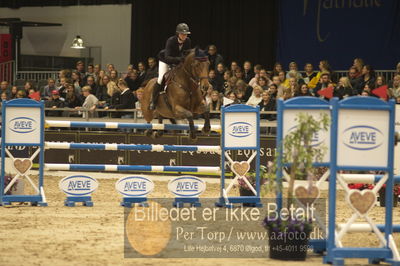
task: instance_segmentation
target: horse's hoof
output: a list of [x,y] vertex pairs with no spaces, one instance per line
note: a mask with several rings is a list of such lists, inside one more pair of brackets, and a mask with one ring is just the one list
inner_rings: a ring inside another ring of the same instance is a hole
[[152,137],[153,132],[154,131],[149,129],[145,131],[145,135],[148,137]]
[[205,134],[209,134],[211,131],[211,127],[209,126],[205,126],[207,127],[203,127],[202,132]]
[[195,134],[190,134],[189,137],[190,142],[193,143],[197,142],[198,138]]
[[159,138],[163,136],[164,133],[161,131],[156,131],[155,136],[155,138]]

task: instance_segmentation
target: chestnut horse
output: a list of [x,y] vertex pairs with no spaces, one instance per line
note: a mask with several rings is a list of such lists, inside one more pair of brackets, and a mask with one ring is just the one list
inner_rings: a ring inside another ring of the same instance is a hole
[[[193,120],[193,114],[203,114],[205,121],[204,120],[203,133],[210,133],[210,125],[209,112],[202,92],[206,92],[210,85],[208,79],[208,75],[209,63],[207,55],[201,50],[196,48],[191,50],[185,57],[182,63],[181,63],[168,73],[167,77],[165,82],[167,86],[166,90],[160,94],[157,101],[155,110],[148,110],[154,85],[158,78],[151,79],[146,85],[141,103],[142,112],[147,123],[151,123],[154,118],[158,118],[159,123],[162,123],[163,118],[169,118],[172,123],[175,123],[175,119],[187,119],[189,123],[190,133],[190,139],[196,140],[196,132]],[[146,135],[151,136],[158,137],[162,136],[162,131],[146,130]]]

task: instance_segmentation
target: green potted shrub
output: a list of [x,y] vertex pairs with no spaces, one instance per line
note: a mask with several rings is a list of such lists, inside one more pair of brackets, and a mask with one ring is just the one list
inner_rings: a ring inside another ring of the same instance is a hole
[[[315,169],[312,163],[321,161],[326,151],[327,147],[321,147],[317,148],[311,144],[314,135],[321,130],[327,130],[329,125],[329,117],[326,115],[321,115],[320,119],[316,119],[312,116],[304,113],[299,113],[296,118],[297,127],[286,135],[283,141],[282,150],[277,152],[282,154],[281,166],[290,163],[290,178],[288,183],[286,204],[288,209],[294,204],[294,190],[295,180],[301,179],[305,179],[309,180],[309,191],[311,188]],[[270,251],[270,257],[275,259],[290,260],[305,260],[307,252],[309,235],[312,230],[312,217],[288,217],[287,219],[276,215],[267,215],[263,221],[263,225],[268,232]],[[267,179],[271,180],[276,177],[277,155],[270,171],[267,172]],[[282,182],[278,182],[278,187],[282,190]]]

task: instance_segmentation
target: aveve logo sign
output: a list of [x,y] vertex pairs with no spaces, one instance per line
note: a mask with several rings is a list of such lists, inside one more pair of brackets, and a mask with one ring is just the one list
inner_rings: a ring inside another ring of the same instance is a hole
[[16,133],[30,133],[36,130],[37,128],[37,123],[34,119],[27,117],[17,117],[12,119],[8,122],[9,128],[10,130]]
[[94,192],[98,187],[98,181],[95,179],[91,177],[83,175],[73,175],[75,176],[71,176],[63,178],[59,183],[59,188],[66,194],[72,196],[87,196]]
[[[314,133],[311,140],[311,146],[314,147],[318,146],[325,142],[328,133],[325,131],[321,130],[321,131]],[[287,134],[289,134],[293,131],[297,129],[297,126],[293,126],[288,130]]]
[[167,188],[171,191],[170,192],[179,197],[196,197],[203,193],[204,192],[206,188],[206,184],[204,181],[197,177],[193,176],[183,176],[172,179],[169,183]]
[[360,125],[358,126],[353,126],[346,129],[342,132],[343,136],[343,144],[348,147],[355,150],[372,150],[377,148],[383,144],[384,134],[378,129],[374,127],[365,125]]
[[244,122],[236,122],[229,125],[228,126],[228,133],[229,135],[234,137],[241,138],[247,137],[253,134],[254,132],[254,127],[250,123]]
[[137,176],[130,176],[126,177],[123,177],[117,181],[117,182],[115,186],[117,191],[123,195],[123,196],[132,197],[143,197],[150,193],[154,188],[154,183],[149,179],[145,177]]

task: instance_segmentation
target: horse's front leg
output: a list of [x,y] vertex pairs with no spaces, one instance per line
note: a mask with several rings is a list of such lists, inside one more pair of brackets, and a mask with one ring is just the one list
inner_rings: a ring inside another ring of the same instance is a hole
[[187,119],[189,123],[189,127],[190,133],[189,132],[190,138],[193,142],[194,141],[197,139],[195,127],[194,128],[193,113],[179,105],[176,105],[175,108],[174,112],[174,116],[178,118]]
[[204,108],[203,116],[204,118],[204,125],[202,131],[203,133],[208,134],[209,134],[211,130],[210,119],[210,114],[209,109],[206,105],[205,103],[203,104]]

